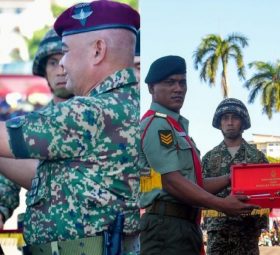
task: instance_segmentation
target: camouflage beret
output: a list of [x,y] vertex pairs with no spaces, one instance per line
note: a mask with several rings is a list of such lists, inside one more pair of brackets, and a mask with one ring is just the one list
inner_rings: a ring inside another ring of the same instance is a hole
[[185,59],[179,56],[174,56],[170,55],[168,56],[162,57],[154,61],[151,65],[147,75],[144,81],[148,84],[154,84],[163,80],[169,76],[171,75],[178,74],[185,74],[186,72],[186,64]]
[[34,75],[36,75],[44,77],[45,75],[45,64],[46,60],[50,55],[62,53],[62,43],[61,39],[56,33],[53,29],[52,29],[47,32],[45,36],[42,40],[36,53],[33,63],[32,71]]
[[128,5],[122,3],[110,1],[95,1],[88,3],[81,3],[73,6],[64,11],[57,19],[54,25],[55,30],[60,37],[64,36],[98,30],[118,28],[128,29],[136,34],[140,26],[140,17],[137,11],[136,11]]
[[135,52],[135,56],[140,56],[140,29],[137,34],[136,43]]
[[244,127],[244,129],[247,129],[251,127],[250,118],[248,111],[246,107],[240,100],[233,98],[227,98],[222,101],[218,106],[215,112],[212,123],[212,126],[218,129],[220,129],[221,116],[227,113],[234,113],[238,115],[242,119]]

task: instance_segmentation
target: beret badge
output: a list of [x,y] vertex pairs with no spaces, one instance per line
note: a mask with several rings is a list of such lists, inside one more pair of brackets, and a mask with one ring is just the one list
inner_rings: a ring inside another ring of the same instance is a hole
[[82,3],[77,5],[76,5],[73,10],[74,15],[73,13],[72,18],[78,20],[79,20],[82,26],[85,26],[87,19],[93,12],[93,11],[90,4],[88,3]]

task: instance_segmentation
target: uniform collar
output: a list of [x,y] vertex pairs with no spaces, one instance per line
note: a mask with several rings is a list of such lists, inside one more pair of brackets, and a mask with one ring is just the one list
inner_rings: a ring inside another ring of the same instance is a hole
[[189,121],[185,118],[179,114],[175,112],[170,110],[163,106],[157,103],[153,102],[152,101],[150,109],[155,111],[158,112],[163,113],[171,117],[177,121],[178,122],[182,123],[182,124],[186,130],[188,129]]
[[151,108],[151,109],[157,112],[163,113],[171,117],[177,121],[179,121],[180,116],[181,115],[177,113],[168,109],[165,107],[157,103],[153,102],[152,101]]
[[[241,141],[240,147],[238,151],[242,150],[243,148],[243,150],[247,147],[248,143],[242,138],[242,143]],[[227,147],[224,141],[222,141],[219,146],[220,147],[222,147],[220,148],[224,150],[227,149]]]
[[122,87],[129,84],[130,85],[137,84],[137,80],[133,68],[128,68],[117,71],[113,74],[109,76],[102,82],[89,92],[88,96],[97,96],[95,95],[101,94],[116,88]]

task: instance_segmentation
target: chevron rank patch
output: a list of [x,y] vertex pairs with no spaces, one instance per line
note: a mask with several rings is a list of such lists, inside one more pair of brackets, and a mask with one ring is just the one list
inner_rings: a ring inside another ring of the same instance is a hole
[[158,132],[161,145],[165,146],[166,147],[171,147],[173,143],[173,138],[172,131],[170,130],[159,130]]

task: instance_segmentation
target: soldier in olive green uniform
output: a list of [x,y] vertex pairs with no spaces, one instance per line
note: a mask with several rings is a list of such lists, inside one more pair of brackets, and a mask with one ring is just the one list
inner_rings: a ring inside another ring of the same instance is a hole
[[[118,248],[116,254],[120,254],[120,242],[122,254],[137,254],[139,211],[137,202],[139,187],[138,153],[140,141],[139,122],[139,91],[133,67],[136,34],[140,24],[139,14],[128,5],[109,1],[94,1],[73,6],[62,13],[55,23],[55,29],[59,36],[63,37],[63,49],[64,55],[60,62],[63,67],[67,82],[66,87],[71,89],[77,96],[48,108],[6,122],[7,132],[2,122],[0,124],[2,144],[0,150],[2,156],[11,157],[44,159],[39,167],[40,171],[32,182],[32,188],[27,197],[27,207],[24,224],[24,236],[29,248],[28,254],[86,254],[101,254],[104,249]],[[124,215],[124,223],[115,221],[119,215]],[[116,235],[118,244],[113,242]]]
[[[264,154],[248,143],[242,137],[242,133],[251,126],[248,112],[245,105],[239,100],[233,98],[229,98],[222,101],[217,108],[213,120],[213,127],[221,130],[224,136],[224,141],[210,151],[204,156],[202,161],[204,177],[215,177],[230,173],[230,165],[238,163],[266,163],[268,162]],[[253,216],[221,217],[217,218],[208,218],[206,222],[208,236],[207,253],[213,255],[254,255],[259,254],[258,241],[262,228],[267,228],[267,217],[255,215]],[[229,186],[217,193],[218,197],[225,197],[229,195],[231,190]]]
[[178,56],[166,56],[153,61],[145,81],[149,87],[149,91],[152,95],[152,102],[150,110],[145,114],[141,121],[142,149],[140,156],[141,160],[141,198],[140,205],[146,212],[141,219],[141,232],[140,236],[141,254],[145,255],[154,254],[168,255],[179,254],[197,255],[203,253],[202,238],[199,223],[200,206],[212,208],[234,215],[251,211],[253,207],[243,203],[233,196],[229,196],[225,199],[219,198],[207,192],[215,193],[229,184],[229,176],[223,176],[213,179],[202,180],[202,172],[198,152],[194,144],[188,136],[188,120],[179,114],[183,104],[187,89],[186,78],[186,64],[184,59]]

